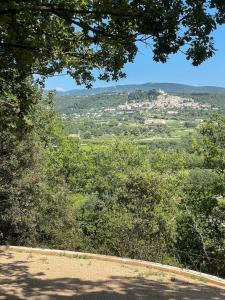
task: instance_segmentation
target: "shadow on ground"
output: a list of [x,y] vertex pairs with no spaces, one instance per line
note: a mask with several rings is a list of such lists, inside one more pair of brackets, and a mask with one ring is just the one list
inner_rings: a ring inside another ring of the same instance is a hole
[[1,264],[0,269],[0,300],[9,299],[51,299],[60,300],[64,299],[91,300],[139,300],[143,299],[160,300],[173,300],[177,299],[182,300],[225,300],[225,290],[217,288],[206,286],[202,284],[194,284],[182,282],[177,280],[171,283],[159,282],[149,280],[142,278],[125,277],[115,276],[103,281],[87,281],[76,278],[58,278],[53,280],[45,279],[43,273],[39,273],[33,274],[29,273],[27,266],[25,266],[23,261],[15,261],[17,262]]

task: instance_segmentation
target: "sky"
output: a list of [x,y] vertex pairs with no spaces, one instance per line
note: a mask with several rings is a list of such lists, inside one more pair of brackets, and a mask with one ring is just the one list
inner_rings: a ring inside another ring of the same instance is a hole
[[[225,26],[219,28],[214,32],[215,46],[217,51],[213,58],[208,60],[198,67],[193,67],[190,61],[187,61],[184,54],[180,52],[171,56],[167,63],[164,64],[153,62],[151,50],[143,45],[139,45],[139,51],[134,62],[126,65],[124,70],[127,75],[127,77],[116,82],[106,82],[98,80],[93,84],[93,87],[99,87],[114,86],[120,84],[140,84],[148,82],[163,82],[178,83],[194,85],[205,85],[225,87]],[[45,89],[55,89],[59,91],[63,91],[80,88],[84,88],[84,86],[77,86],[74,80],[68,76],[58,76],[47,79]]]

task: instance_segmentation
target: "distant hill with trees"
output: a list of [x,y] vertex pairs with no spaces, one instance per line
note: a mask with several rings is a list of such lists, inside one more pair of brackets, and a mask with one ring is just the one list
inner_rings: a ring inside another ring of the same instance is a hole
[[225,94],[225,87],[209,86],[195,86],[183,84],[173,83],[154,83],[150,82],[148,83],[140,84],[120,85],[108,87],[104,87],[88,89],[73,89],[68,91],[62,92],[58,91],[57,94],[59,96],[63,96],[72,95],[76,96],[87,95],[99,94],[108,93],[125,93],[132,92],[136,90],[142,90],[146,91],[155,89],[158,90],[162,90],[168,93],[212,93]]

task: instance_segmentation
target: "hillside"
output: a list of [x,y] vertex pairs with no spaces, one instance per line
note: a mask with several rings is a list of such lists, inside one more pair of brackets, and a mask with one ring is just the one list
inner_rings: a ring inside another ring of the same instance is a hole
[[[72,95],[62,96],[58,96],[55,98],[57,107],[60,112],[66,114],[78,113],[81,111],[88,111],[98,109],[96,110],[107,108],[115,108],[121,105],[128,103],[152,102],[158,98],[158,105],[165,108],[166,102],[170,108],[180,108],[180,103],[185,102],[189,102],[190,105],[183,105],[183,107],[202,108],[216,108],[222,111],[225,109],[225,94],[201,93],[168,93],[164,91],[160,90],[159,91],[155,90],[143,91],[145,90],[137,90],[133,92],[113,93],[108,93],[85,96],[78,96]],[[151,104],[151,108],[155,107]],[[155,103],[155,104],[157,108],[157,104]],[[192,101],[192,105],[190,104]]]
[[[115,136],[132,136],[144,143],[151,143],[155,140],[175,141],[179,144],[182,139],[185,144],[194,130],[199,124],[213,112],[225,113],[225,94],[193,93],[170,93],[160,90],[137,90],[133,92],[108,93],[85,96],[76,96],[72,95],[56,97],[56,106],[65,121],[65,126],[67,134],[80,137],[86,139],[85,143],[96,142],[100,138],[107,138]],[[159,144],[157,141],[157,148]]]
[[150,82],[148,83],[142,84],[120,85],[115,86],[98,88],[88,89],[75,89],[64,92],[57,92],[57,96],[65,96],[72,95],[76,96],[100,94],[109,93],[127,93],[132,92],[136,90],[141,90],[146,91],[155,89],[157,90],[161,89],[168,93],[212,93],[225,94],[225,87],[209,86],[193,86],[184,84],[170,83],[154,83]]

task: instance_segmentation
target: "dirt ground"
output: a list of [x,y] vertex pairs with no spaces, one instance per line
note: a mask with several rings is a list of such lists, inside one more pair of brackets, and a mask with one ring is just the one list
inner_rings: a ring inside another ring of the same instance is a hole
[[64,299],[91,300],[140,300],[144,299],[155,300],[225,300],[225,290],[208,284],[204,280],[188,279],[175,275],[148,268],[128,266],[120,263],[99,261],[93,259],[69,258],[61,256],[47,256],[40,254],[19,253],[10,251],[0,251],[0,299],[35,299],[39,300],[46,299],[53,299],[60,300]]

